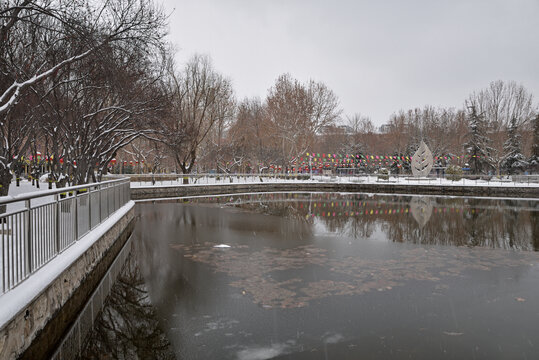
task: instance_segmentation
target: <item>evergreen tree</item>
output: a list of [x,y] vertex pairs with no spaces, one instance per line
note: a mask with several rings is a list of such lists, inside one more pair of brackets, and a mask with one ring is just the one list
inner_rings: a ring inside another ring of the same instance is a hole
[[504,172],[511,174],[521,173],[525,170],[528,165],[525,156],[521,152],[521,138],[518,132],[518,127],[516,123],[516,118],[512,118],[508,130],[508,136],[507,140],[504,144],[504,156],[501,163],[501,166]]
[[477,113],[475,106],[471,106],[469,115],[468,116],[469,128],[470,130],[468,134],[469,141],[463,145],[466,152],[470,157],[469,164],[473,173],[478,174],[485,173],[494,168],[492,164],[493,162],[491,156],[493,149],[489,146],[490,140],[485,134],[486,130],[486,125],[482,114]]
[[539,114],[537,114],[534,120],[533,124],[533,128],[534,132],[533,139],[532,152],[530,157],[528,160],[531,172],[539,172]]

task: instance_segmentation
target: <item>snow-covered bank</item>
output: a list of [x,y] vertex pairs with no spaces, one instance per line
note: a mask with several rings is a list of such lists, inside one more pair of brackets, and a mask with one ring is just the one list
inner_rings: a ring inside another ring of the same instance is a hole
[[518,198],[539,199],[539,186],[496,186],[495,184],[487,185],[450,185],[427,183],[400,182],[402,183],[384,181],[346,182],[286,181],[288,182],[267,182],[263,183],[245,182],[218,184],[202,184],[151,186],[136,186],[131,188],[131,198],[135,201],[152,199],[179,198],[189,196],[211,196],[219,194],[253,193],[260,192],[354,192],[380,194],[393,194],[445,196]]
[[197,179],[193,178],[189,178],[190,184],[184,184],[181,178],[174,180],[157,181],[153,185],[151,181],[139,181],[131,182],[131,188],[178,186],[230,185],[263,184],[302,183],[314,183],[371,184],[394,184],[416,186],[433,186],[437,185],[444,186],[471,186],[514,187],[534,187],[539,189],[539,182],[522,182],[512,181],[504,178],[500,179],[492,178],[492,180],[472,179],[463,178],[457,181],[452,181],[445,178],[436,178],[416,179],[412,177],[391,177],[387,180],[379,179],[377,175],[367,176],[313,176],[313,180],[301,180],[272,177],[259,178],[258,176],[238,176],[232,175],[224,177],[202,177]]

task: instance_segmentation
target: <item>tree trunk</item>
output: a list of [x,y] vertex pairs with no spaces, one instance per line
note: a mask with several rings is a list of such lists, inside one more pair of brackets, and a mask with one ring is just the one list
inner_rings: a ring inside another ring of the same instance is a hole
[[[191,169],[188,169],[185,163],[181,163],[179,164],[183,174],[188,174],[190,170]],[[188,184],[189,182],[189,178],[184,176],[183,179],[183,184]]]
[[56,186],[58,188],[62,188],[66,187],[68,178],[66,177],[68,176],[64,176],[62,179],[57,181]]
[[[0,196],[7,196],[9,192],[9,188],[11,183],[12,175],[9,170],[5,169],[1,170],[0,171]],[[6,213],[7,205],[0,205],[0,214]]]
[[[88,178],[91,178],[91,182],[96,183],[97,181],[95,174],[95,172],[92,168],[91,170]],[[88,182],[90,182],[89,180]]]

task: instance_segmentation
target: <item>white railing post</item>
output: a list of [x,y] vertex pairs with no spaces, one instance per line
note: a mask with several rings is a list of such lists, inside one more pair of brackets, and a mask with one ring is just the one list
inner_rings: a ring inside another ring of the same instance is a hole
[[98,185],[99,204],[99,222],[101,223],[103,219],[102,212],[102,189],[102,185]]
[[74,190],[74,194],[75,212],[75,240],[76,242],[79,238],[79,234],[78,217],[78,207],[77,194],[77,190]]
[[30,201],[29,199],[25,201],[27,212],[27,235],[26,254],[25,265],[26,271],[26,275],[29,275],[32,271],[32,230],[31,207],[31,199]]
[[[0,223],[2,231],[2,239],[1,237],[2,245],[2,266],[3,264],[5,270],[6,266],[5,268],[5,262],[7,258],[6,256],[5,237],[6,228],[5,223],[7,222],[7,218],[0,218]],[[6,270],[2,271],[2,279],[3,293],[6,291]]]
[[59,194],[56,194],[55,197],[56,204],[56,208],[55,235],[56,239],[55,237],[56,254],[60,253],[61,248],[60,239],[60,225],[61,207],[60,198]]
[[92,228],[91,209],[92,209],[91,204],[91,187],[88,187],[88,222],[88,226],[89,232]]

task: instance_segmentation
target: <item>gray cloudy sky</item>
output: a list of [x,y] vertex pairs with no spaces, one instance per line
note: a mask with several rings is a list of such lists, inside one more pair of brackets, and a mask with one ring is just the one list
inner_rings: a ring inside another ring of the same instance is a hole
[[178,47],[177,60],[182,65],[193,53],[210,54],[217,70],[232,79],[238,98],[255,96],[264,97],[278,75],[287,72],[302,81],[312,79],[325,82],[339,97],[345,114],[361,113],[370,117],[377,126],[385,123],[394,111],[427,105],[460,107],[470,92],[486,87],[493,80],[514,80],[523,85],[539,99],[539,0],[382,0],[364,1],[344,0],[322,1],[296,0],[164,0],[163,5],[170,16],[170,40]]

